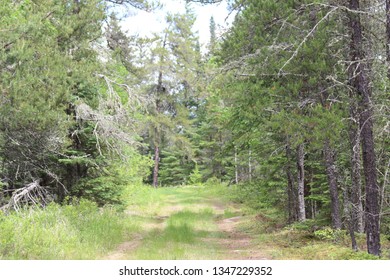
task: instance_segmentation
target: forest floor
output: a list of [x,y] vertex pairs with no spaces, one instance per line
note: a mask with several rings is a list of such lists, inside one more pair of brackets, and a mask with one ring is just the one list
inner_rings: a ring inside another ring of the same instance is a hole
[[[150,188],[141,188],[129,194],[128,200],[130,204],[126,211],[125,218],[135,224],[137,229],[112,251],[104,253],[98,258],[112,260],[238,260],[260,259],[297,260],[307,259],[321,260],[368,259],[376,258],[365,253],[365,235],[357,235],[360,252],[355,252],[351,249],[349,235],[344,231],[334,232],[329,228],[325,228],[317,234],[311,230],[310,219],[307,224],[298,223],[288,226],[280,214],[280,210],[269,208],[256,209],[233,203],[227,198],[229,191],[226,187],[204,187],[189,186],[154,189]],[[390,244],[386,241],[383,245],[384,259],[388,258]]]
[[123,259],[234,259],[244,260],[249,259],[270,259],[260,248],[255,246],[255,236],[249,232],[245,231],[242,226],[248,221],[249,217],[244,214],[239,206],[217,196],[204,188],[190,187],[182,188],[164,188],[153,190],[148,193],[141,194],[141,200],[137,194],[132,204],[126,211],[128,218],[137,221],[141,230],[135,234],[128,240],[119,245],[115,250],[102,257],[102,259],[116,260]]
[[[366,253],[365,234],[355,234],[360,251],[353,252],[349,235],[344,229],[336,231],[330,228],[327,215],[319,216],[301,223],[287,224],[283,211],[272,206],[266,195],[251,197],[251,202],[244,202],[237,193],[242,195],[243,189],[218,185],[159,188],[155,189],[148,186],[128,186],[124,198],[128,205],[124,212],[109,206],[100,208],[94,203],[83,199],[67,205],[51,204],[45,208],[29,208],[6,215],[0,215],[0,260],[5,259],[74,259],[135,260],[255,260],[263,259],[284,260],[325,260],[378,259]],[[390,259],[390,238],[382,237],[382,259]]]

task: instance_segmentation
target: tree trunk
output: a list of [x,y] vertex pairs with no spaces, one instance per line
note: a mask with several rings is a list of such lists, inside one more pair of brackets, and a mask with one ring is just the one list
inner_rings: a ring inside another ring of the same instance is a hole
[[306,220],[305,206],[304,195],[304,145],[303,143],[298,145],[297,150],[297,161],[298,181],[298,221],[302,221]]
[[249,150],[248,165],[248,172],[249,182],[253,181],[252,180],[252,152],[250,148]]
[[390,0],[386,0],[386,4],[385,8],[386,12],[386,51],[387,69],[387,76],[389,80],[390,78]]
[[376,158],[374,149],[373,126],[373,111],[371,101],[372,92],[368,78],[369,66],[367,63],[367,57],[363,50],[363,36],[362,27],[359,14],[359,0],[349,0],[349,7],[352,12],[349,12],[351,38],[350,49],[350,54],[351,64],[349,68],[349,76],[352,88],[354,89],[354,93],[359,104],[360,122],[361,137],[363,158],[363,165],[366,188],[366,203],[365,207],[366,215],[366,225],[367,245],[368,253],[379,256],[380,252],[379,212],[379,187],[377,181]]
[[329,139],[326,139],[324,145],[324,153],[326,170],[329,188],[331,201],[331,211],[332,225],[334,229],[341,229],[341,223],[339,202],[336,171],[334,159],[334,152],[331,148]]
[[[156,124],[154,136],[154,147],[155,145],[154,152],[154,159],[153,180],[153,185],[156,189],[158,186],[158,176],[159,170],[160,152],[161,134],[160,136],[159,128],[160,124],[157,122]],[[163,74],[162,71],[159,71],[157,87],[156,92],[157,90],[156,103],[156,115],[158,116],[162,111],[160,98],[164,91],[162,78]],[[163,60],[161,57],[161,61]]]
[[238,169],[238,161],[237,148],[235,145],[234,149],[234,153],[235,169],[235,184],[238,184],[239,179],[237,178],[239,178]]
[[360,233],[364,233],[364,214],[362,202],[361,170],[361,156],[359,124],[359,117],[357,111],[357,106],[351,96],[350,107],[350,115],[351,121],[349,129],[349,135],[351,146],[351,193],[350,197],[351,209],[351,221],[353,228],[353,230]]
[[286,166],[287,184],[288,208],[289,218],[288,222],[291,223],[297,221],[297,212],[298,214],[297,207],[297,194],[295,186],[294,188],[295,183],[293,174],[292,173],[291,160],[292,156],[290,144],[288,140],[287,139],[286,150],[286,156],[287,164]]
[[154,163],[153,178],[153,185],[156,189],[158,186],[158,181],[159,163],[159,153],[160,155],[159,147],[157,144],[155,147]]

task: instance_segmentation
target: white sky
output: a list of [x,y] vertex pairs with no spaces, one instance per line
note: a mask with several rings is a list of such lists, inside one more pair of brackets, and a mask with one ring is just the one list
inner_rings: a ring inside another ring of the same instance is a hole
[[[148,36],[155,32],[162,31],[165,26],[165,16],[168,12],[172,13],[185,12],[185,0],[159,0],[164,6],[163,10],[153,11],[154,12],[135,11],[124,20],[122,26],[130,34],[138,34],[141,36]],[[226,22],[225,20],[228,16],[227,3],[224,1],[218,4],[201,5],[196,3],[192,3],[191,6],[197,16],[193,31],[198,31],[200,42],[202,46],[206,46],[210,38],[209,25],[211,16],[213,16],[217,26],[217,37],[219,28],[224,28],[233,20],[233,16],[230,16]]]

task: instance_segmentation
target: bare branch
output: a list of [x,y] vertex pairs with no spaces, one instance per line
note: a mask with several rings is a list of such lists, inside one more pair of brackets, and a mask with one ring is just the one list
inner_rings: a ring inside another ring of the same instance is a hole
[[312,29],[311,29],[300,43],[293,53],[293,54],[284,64],[280,69],[279,71],[279,75],[282,75],[283,69],[298,55],[299,51],[304,44],[308,39],[316,30],[321,23],[326,19],[334,12],[339,8],[337,7],[333,7],[327,14],[318,21]]
[[42,179],[37,179],[31,183],[19,189],[13,191],[13,193],[8,203],[0,208],[1,211],[7,212],[14,208],[15,211],[19,211],[23,205],[44,206],[53,200],[46,188],[40,185]]

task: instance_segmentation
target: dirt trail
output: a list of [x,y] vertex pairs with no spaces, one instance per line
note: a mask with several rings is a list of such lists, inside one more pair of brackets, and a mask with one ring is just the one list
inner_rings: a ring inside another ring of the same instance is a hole
[[262,260],[267,259],[264,254],[255,248],[253,244],[253,237],[247,234],[240,231],[238,227],[241,222],[242,216],[235,217],[223,219],[217,222],[219,230],[223,233],[223,237],[218,239],[217,242],[222,249],[222,259],[229,260],[247,260],[252,259],[256,260],[260,259]]
[[[206,242],[214,244],[218,248],[217,259],[230,260],[268,259],[253,244],[253,239],[254,237],[244,232],[240,231],[239,227],[244,218],[240,213],[239,209],[227,205],[218,200],[212,200],[207,201],[207,205],[212,208],[215,215],[215,221],[218,231],[220,234],[218,238],[207,238],[198,240],[201,242]],[[113,260],[126,259],[132,252],[143,245],[144,238],[147,234],[145,233],[155,230],[163,230],[166,226],[166,221],[169,217],[171,215],[185,209],[185,207],[179,204],[174,204],[174,201],[170,201],[171,204],[164,207],[161,212],[162,216],[153,216],[149,221],[142,224],[142,231],[133,237],[132,240],[127,241],[119,245],[115,251],[111,252],[102,259]],[[233,213],[237,213],[237,216],[228,218],[223,218],[226,208],[234,209]],[[128,216],[142,216],[142,213],[137,213],[133,211],[127,211]]]
[[[254,259],[252,260],[260,259],[262,260],[267,259],[264,254],[254,247],[253,242],[253,237],[239,230],[239,226],[242,222],[243,216],[239,215],[234,217],[229,218],[221,219],[217,221],[218,228],[221,233],[223,233],[223,237],[217,240],[218,245],[222,248],[221,252],[222,254],[221,258],[225,260],[245,260]],[[223,204],[219,201],[214,201],[213,205],[217,213],[223,213],[228,206]],[[233,207],[238,214],[240,214],[240,210]]]
[[[157,215],[152,218],[147,222],[143,222],[141,227],[143,232],[136,234],[138,235],[133,236],[131,240],[121,243],[114,251],[102,258],[108,260],[121,260],[126,259],[129,254],[141,246],[142,246],[144,238],[147,232],[155,230],[163,230],[166,225],[166,221],[169,217],[171,215],[184,209],[184,206],[176,204],[175,205],[175,201],[169,201],[170,205],[165,206],[161,211],[165,215]],[[129,217],[136,216],[141,217],[145,215],[145,214],[138,211],[130,210],[126,210],[125,212]]]

